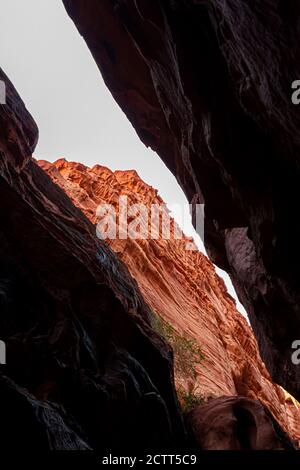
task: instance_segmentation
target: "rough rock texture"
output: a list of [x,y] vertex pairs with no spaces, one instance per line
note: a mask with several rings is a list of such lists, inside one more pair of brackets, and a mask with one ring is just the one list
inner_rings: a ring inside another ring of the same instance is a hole
[[7,344],[7,365],[0,366],[0,384],[1,446],[31,449],[102,449],[121,446],[140,449],[158,445],[162,447],[185,443],[185,433],[175,394],[170,347],[150,327],[151,311],[142,298],[138,287],[125,266],[105,243],[97,239],[94,227],[66,195],[40,168],[31,157],[38,135],[36,126],[14,88],[0,68],[0,79],[5,81],[7,89],[7,105],[0,106],[0,337]]
[[113,95],[132,123],[142,141],[156,150],[176,177],[191,201],[204,201],[206,206],[205,242],[210,258],[229,273],[241,301],[247,310],[264,360],[273,378],[296,397],[300,399],[300,368],[291,363],[291,343],[300,336],[300,263],[299,186],[300,120],[298,110],[291,102],[291,82],[300,78],[300,6],[296,0],[152,0],[89,0],[63,0],[68,12],[86,41]]
[[293,446],[286,435],[283,434],[277,423],[267,409],[262,406],[260,402],[242,397],[221,397],[219,398],[210,400],[209,403],[195,409],[189,414],[188,421],[201,448],[205,450],[292,450]]
[[144,213],[142,226],[149,226],[148,234],[155,233],[158,239],[124,239],[107,240],[112,248],[127,266],[131,274],[137,281],[143,296],[154,312],[175,329],[180,336],[195,342],[204,354],[204,358],[193,364],[196,347],[178,347],[175,340],[175,376],[177,389],[180,397],[190,394],[206,399],[226,395],[239,395],[260,401],[270,410],[288,434],[300,443],[300,405],[277,385],[273,384],[270,376],[260,358],[256,341],[252,331],[244,317],[237,311],[234,300],[230,297],[222,280],[218,277],[212,264],[205,255],[196,250],[191,250],[193,244],[192,240],[184,236],[179,240],[174,239],[174,221],[171,219],[171,239],[162,239],[162,227],[166,228],[166,218],[161,217],[159,231],[154,231],[154,222],[151,218],[151,207],[156,206],[165,211],[165,206],[157,191],[142,181],[135,171],[113,171],[99,165],[89,168],[81,164],[60,159],[53,164],[39,160],[39,164],[95,225],[100,220],[96,215],[98,204],[111,204],[119,215],[119,196],[127,196],[128,208],[134,204],[144,204],[147,209],[148,222]]

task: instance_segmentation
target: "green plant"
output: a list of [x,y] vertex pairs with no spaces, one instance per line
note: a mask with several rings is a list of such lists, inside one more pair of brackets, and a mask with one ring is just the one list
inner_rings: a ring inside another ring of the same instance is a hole
[[196,341],[184,334],[180,334],[167,322],[157,315],[156,315],[153,321],[153,325],[157,332],[166,339],[173,349],[174,355],[174,368],[175,372],[182,377],[189,379],[192,378],[196,379],[196,365],[201,363],[206,358]]
[[186,391],[182,388],[179,388],[177,391],[178,398],[182,408],[182,412],[185,414],[189,412],[197,406],[198,406],[204,403],[204,399],[202,395],[198,392],[192,390]]

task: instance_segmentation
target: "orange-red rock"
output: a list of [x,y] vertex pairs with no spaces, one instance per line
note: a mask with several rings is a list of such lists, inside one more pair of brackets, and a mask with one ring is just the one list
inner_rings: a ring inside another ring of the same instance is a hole
[[87,44],[112,95],[131,123],[142,142],[156,152],[173,174],[191,202],[204,201],[206,210],[205,245],[209,257],[218,266],[228,272],[241,302],[247,311],[262,356],[273,379],[300,401],[300,369],[291,360],[291,345],[300,335],[300,225],[298,221],[300,194],[300,139],[299,135],[300,121],[299,107],[292,105],[292,82],[299,77],[300,49],[300,3],[296,0],[219,0],[109,1],[63,0],[66,9]]
[[94,226],[31,157],[38,139],[38,129],[13,85],[0,67],[0,81],[5,82],[6,104],[0,107],[0,337],[6,353],[6,364],[0,366],[0,436],[1,448],[25,453],[46,452],[50,450],[82,450],[93,449],[98,456],[106,449],[125,449],[130,456],[151,449],[181,448],[186,442],[186,432],[175,394],[171,350],[150,325],[153,315],[127,268],[108,245],[97,237]]
[[[300,415],[299,404],[279,386],[273,383],[260,357],[256,341],[251,329],[246,320],[236,309],[235,301],[228,293],[223,281],[216,273],[213,265],[206,256],[198,251],[187,250],[186,245],[193,242],[189,238],[165,240],[161,238],[154,240],[109,240],[110,245],[128,267],[132,275],[137,281],[145,299],[155,312],[175,329],[178,334],[196,341],[204,354],[204,359],[195,365],[195,377],[191,373],[188,379],[182,372],[182,368],[176,371],[176,356],[175,360],[175,376],[177,388],[199,394],[205,398],[238,395],[258,400],[269,409],[286,432],[296,440],[300,441]],[[97,223],[96,210],[100,203],[110,203],[117,207],[119,195],[127,195],[129,203],[145,203],[149,209],[151,204],[164,205],[157,191],[143,182],[135,171],[113,171],[99,165],[89,168],[79,163],[72,163],[61,158],[53,164],[40,160],[40,165],[86,215],[93,223]]]

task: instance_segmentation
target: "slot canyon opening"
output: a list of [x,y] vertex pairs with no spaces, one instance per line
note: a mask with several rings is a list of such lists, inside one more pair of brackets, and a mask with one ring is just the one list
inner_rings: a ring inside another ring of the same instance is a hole
[[[5,21],[0,33],[1,65],[23,99],[39,128],[39,141],[33,155],[55,183],[59,185],[92,222],[95,209],[100,201],[113,202],[116,193],[121,194],[124,189],[133,202],[146,202],[150,195],[155,200],[160,196],[167,206],[186,205],[187,200],[176,179],[157,154],[143,144],[131,124],[110,93],[85,42],[68,16],[61,0],[44,3],[36,0],[21,3],[16,0],[4,0],[1,7]],[[240,395],[261,400],[262,404],[270,409],[273,417],[297,440],[298,436],[293,427],[296,421],[294,407],[289,417],[284,407],[291,400],[280,387],[273,383],[262,361],[244,309],[240,303],[227,273],[212,265],[206,257],[203,244],[190,222],[183,229],[187,237],[193,237],[199,250],[194,259],[180,249],[172,251],[171,245],[129,243],[125,246],[117,243],[111,246],[137,281],[143,296],[155,315],[153,328],[169,342],[174,352],[175,382],[182,409],[187,412],[205,402],[224,395]],[[200,330],[213,343],[212,352],[203,343],[193,340]],[[195,385],[197,376],[201,377],[199,392]],[[215,274],[215,270],[224,282],[226,289]],[[174,219],[181,223],[178,214],[173,213]],[[95,306],[89,306],[93,313]]]
[[[99,164],[107,167],[112,170],[136,170],[141,179],[156,189],[167,206],[183,206],[188,204],[186,197],[175,178],[157,154],[143,144],[130,123],[111,95],[104,82],[93,58],[86,44],[69,18],[61,1],[57,0],[43,4],[37,0],[29,0],[26,5],[14,0],[10,1],[6,0],[2,5],[3,16],[6,20],[2,27],[0,49],[3,68],[16,87],[39,126],[39,140],[34,155],[36,159],[54,162],[60,158],[81,163],[89,167]],[[245,309],[239,301],[227,273],[216,267],[217,272],[224,280],[230,295],[235,299],[239,311],[246,317]],[[201,239],[189,220],[182,229],[187,236],[193,237],[200,251],[206,253]],[[174,211],[173,216],[181,223],[180,215]]]

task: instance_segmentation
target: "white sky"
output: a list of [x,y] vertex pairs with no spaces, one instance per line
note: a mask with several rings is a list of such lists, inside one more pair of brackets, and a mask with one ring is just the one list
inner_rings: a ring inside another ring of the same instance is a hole
[[[110,94],[87,47],[64,8],[61,0],[0,0],[0,64],[15,86],[38,125],[40,134],[39,143],[35,152],[35,158],[53,161],[61,157],[91,166],[97,163],[108,167],[113,170],[135,169],[143,180],[157,189],[167,205],[186,204],[186,199],[175,178],[156,154],[142,144],[133,128]],[[238,301],[230,280],[227,274],[218,269],[218,273],[223,277],[230,293],[237,300],[239,309],[244,315],[244,309]],[[200,250],[204,252],[203,244],[191,224],[184,227],[185,234],[193,236]]]

